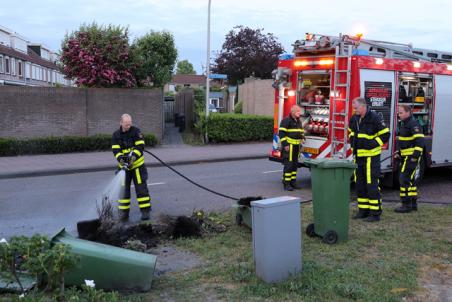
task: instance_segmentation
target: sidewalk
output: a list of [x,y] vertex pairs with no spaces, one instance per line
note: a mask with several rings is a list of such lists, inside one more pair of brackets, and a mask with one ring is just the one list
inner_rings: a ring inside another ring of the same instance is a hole
[[[113,170],[117,167],[116,162],[111,151],[99,152],[73,153],[46,155],[38,155],[7,157],[0,157],[0,179],[9,178],[52,175],[89,172]],[[271,142],[263,143],[250,143],[198,146],[176,145],[166,145],[146,149],[170,165],[178,165],[200,163],[266,158],[271,148]],[[150,167],[155,166],[161,166],[161,164],[149,154],[145,154],[146,162],[146,166]]]

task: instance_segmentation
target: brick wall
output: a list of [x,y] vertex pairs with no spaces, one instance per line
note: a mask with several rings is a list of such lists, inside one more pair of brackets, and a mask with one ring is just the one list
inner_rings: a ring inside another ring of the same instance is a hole
[[82,136],[98,134],[110,134],[119,127],[119,120],[122,113],[129,113],[133,119],[133,123],[145,133],[153,133],[161,141],[163,134],[163,108],[162,91],[158,89],[92,89],[68,88],[0,86],[0,111],[3,117],[0,121],[0,137],[17,137],[60,136],[71,135]]
[[267,80],[263,80],[255,78],[246,78],[244,84],[239,85],[239,96],[238,100],[243,102],[243,114],[251,114],[269,116],[273,116],[274,112],[274,90],[272,86],[273,80],[269,79]]

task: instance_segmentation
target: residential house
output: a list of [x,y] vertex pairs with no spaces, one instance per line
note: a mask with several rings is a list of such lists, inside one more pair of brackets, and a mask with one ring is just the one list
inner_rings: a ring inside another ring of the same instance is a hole
[[[222,74],[210,74],[210,83],[209,104],[213,104],[218,111],[223,112],[229,112],[233,111],[233,105],[231,108],[228,94],[228,90],[226,89],[227,83],[227,76]],[[170,92],[174,93],[181,88],[201,88],[205,89],[206,83],[206,76],[204,75],[180,74],[182,75],[174,75],[169,83],[165,85],[164,90],[165,93]]]
[[191,88],[205,88],[206,84],[206,76],[204,75],[182,74],[176,74],[178,75],[174,75],[169,83],[165,85],[164,90],[166,92],[175,92],[180,88],[186,87]]
[[55,85],[69,86],[73,85],[72,81],[65,79],[63,74],[61,73],[57,64],[59,57],[56,53],[51,51],[48,47],[40,44],[31,44],[28,39],[7,28],[0,26],[0,85],[14,85],[37,86],[57,86]]

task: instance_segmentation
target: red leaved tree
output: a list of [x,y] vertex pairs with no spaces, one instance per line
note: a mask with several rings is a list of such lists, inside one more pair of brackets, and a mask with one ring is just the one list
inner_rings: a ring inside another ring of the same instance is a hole
[[95,23],[88,25],[81,25],[78,31],[73,32],[65,37],[62,43],[62,47],[61,62],[63,71],[67,78],[74,80],[78,86],[95,87],[132,87],[136,86],[136,79],[134,75],[135,64],[129,46],[128,29],[120,26],[99,26]]

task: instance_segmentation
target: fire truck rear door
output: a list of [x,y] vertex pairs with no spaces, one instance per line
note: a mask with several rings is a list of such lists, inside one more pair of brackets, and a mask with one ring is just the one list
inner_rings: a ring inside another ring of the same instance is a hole
[[[394,106],[395,90],[394,86],[395,76],[395,72],[393,71],[372,70],[368,69],[360,69],[360,96],[365,98],[368,105],[370,105],[372,109],[381,114],[387,126],[389,127],[391,135],[388,145],[383,146],[381,158],[386,158],[392,153],[392,147],[394,123],[394,117],[395,111]],[[382,172],[388,169],[391,165],[391,158],[388,158],[381,163]]]
[[452,76],[443,75],[435,76],[435,81],[436,93],[433,130],[432,157],[433,164],[441,164],[447,162],[452,163],[452,133],[451,129],[452,121]]

